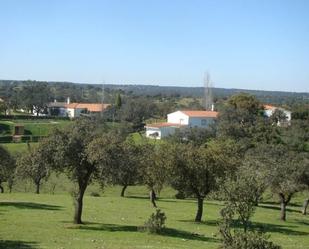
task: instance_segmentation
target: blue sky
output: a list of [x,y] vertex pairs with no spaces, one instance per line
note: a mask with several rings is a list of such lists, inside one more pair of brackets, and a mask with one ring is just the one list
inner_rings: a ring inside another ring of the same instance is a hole
[[192,0],[183,1],[179,0],[145,0],[75,1],[55,0],[51,1],[37,0],[0,0],[0,79],[24,79],[97,83],[103,82],[121,84],[145,84],[191,86],[202,86],[204,72],[209,70],[213,83],[217,87],[274,90],[297,91],[309,91],[309,0],[291,0],[256,0],[238,1],[204,0],[200,1]]

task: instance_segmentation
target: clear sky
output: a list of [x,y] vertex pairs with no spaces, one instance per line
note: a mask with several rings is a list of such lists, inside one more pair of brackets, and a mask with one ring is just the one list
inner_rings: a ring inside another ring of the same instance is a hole
[[248,0],[244,1],[230,0],[185,0],[121,0],[87,0],[82,1],[56,0],[0,0],[0,79],[23,79],[96,83],[103,82],[121,84],[145,84],[191,86],[202,86],[204,72],[209,71],[216,87],[274,90],[301,91],[309,92],[309,0]]

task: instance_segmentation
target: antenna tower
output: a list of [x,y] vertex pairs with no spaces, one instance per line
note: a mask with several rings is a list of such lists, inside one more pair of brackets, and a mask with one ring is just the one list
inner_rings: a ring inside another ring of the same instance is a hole
[[212,86],[210,78],[210,75],[207,71],[204,76],[204,106],[205,110],[210,111],[213,109],[213,101],[212,90]]
[[105,83],[103,80],[101,88],[102,88],[101,105],[102,105],[101,113],[101,117],[103,117],[104,103],[104,83]]

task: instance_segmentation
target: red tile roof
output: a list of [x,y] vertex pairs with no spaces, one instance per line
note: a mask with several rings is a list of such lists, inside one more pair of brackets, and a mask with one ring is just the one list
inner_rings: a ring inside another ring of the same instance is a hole
[[218,116],[218,112],[214,111],[204,111],[188,110],[182,110],[180,111],[190,117],[203,117],[216,118]]
[[110,104],[92,103],[70,103],[65,105],[66,108],[79,109],[86,109],[90,112],[100,112],[105,109],[109,106],[110,106]]
[[277,107],[270,105],[264,105],[264,109],[268,110],[272,110],[277,109]]

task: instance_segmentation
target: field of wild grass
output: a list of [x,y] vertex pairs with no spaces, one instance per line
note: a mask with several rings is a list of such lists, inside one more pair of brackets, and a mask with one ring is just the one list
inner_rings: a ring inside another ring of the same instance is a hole
[[[140,228],[154,210],[148,200],[148,193],[146,188],[141,186],[129,187],[125,198],[119,197],[120,187],[109,187],[103,190],[98,185],[90,185],[84,200],[83,225],[72,225],[73,205],[72,198],[69,193],[72,187],[64,175],[52,177],[49,181],[42,186],[42,194],[38,195],[31,193],[33,186],[28,182],[17,185],[12,193],[0,194],[0,248],[82,248],[122,249],[145,248],[218,248],[219,240],[217,224],[223,203],[209,200],[205,202],[203,222],[198,224],[193,221],[196,209],[196,202],[192,199],[178,200],[174,198],[175,191],[167,187],[161,192],[158,206],[167,215],[166,228],[161,235],[153,235],[143,232]],[[263,227],[273,241],[283,246],[284,249],[307,249],[309,244],[309,216],[302,216],[299,211],[303,196],[299,195],[288,208],[286,223],[279,220],[279,207],[274,197],[266,196],[265,202],[258,207],[253,219],[255,226]],[[93,193],[101,195],[98,197],[92,197]]]

